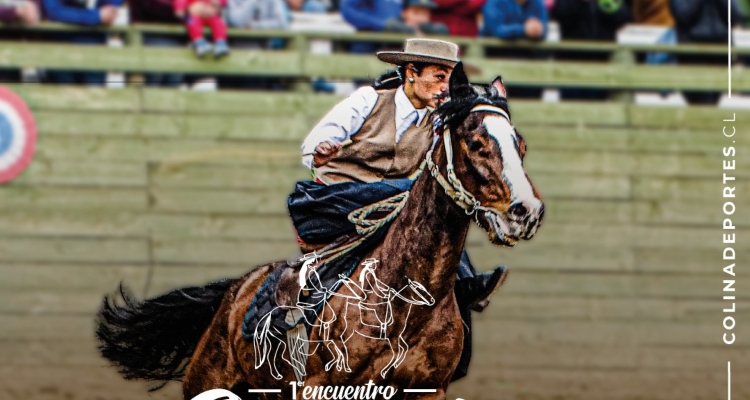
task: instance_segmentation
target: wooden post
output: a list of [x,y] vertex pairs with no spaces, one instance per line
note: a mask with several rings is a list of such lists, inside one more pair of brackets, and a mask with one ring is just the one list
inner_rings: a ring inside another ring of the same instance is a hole
[[[611,54],[610,62],[619,66],[631,66],[636,65],[636,59],[634,51],[627,48],[622,47]],[[633,89],[621,89],[613,92],[611,96],[613,100],[627,104],[632,104],[634,97]]]
[[301,76],[296,77],[292,85],[293,92],[294,91],[301,94],[313,93],[311,78],[304,67],[306,56],[309,52],[309,45],[307,37],[302,34],[297,34],[294,38],[290,39],[288,46],[289,50],[297,51],[298,55],[297,62],[300,63]]

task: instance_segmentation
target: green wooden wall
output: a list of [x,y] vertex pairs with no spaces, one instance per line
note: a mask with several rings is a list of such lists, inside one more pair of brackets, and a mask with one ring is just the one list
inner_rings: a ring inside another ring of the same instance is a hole
[[[179,399],[178,384],[147,397],[144,384],[125,382],[96,354],[92,317],[105,293],[113,292],[122,279],[140,296],[152,296],[182,285],[202,284],[214,278],[237,276],[257,264],[293,256],[296,246],[284,202],[295,181],[309,176],[299,162],[299,144],[309,129],[338,98],[322,95],[250,92],[203,93],[137,88],[110,90],[21,85],[11,87],[29,103],[39,125],[39,145],[33,165],[17,180],[0,188],[0,392],[13,400]],[[738,343],[731,349],[721,343],[722,278],[720,253],[722,120],[732,114],[715,108],[652,108],[616,103],[550,103],[511,101],[514,122],[529,144],[526,168],[547,202],[546,220],[537,237],[512,249],[493,248],[478,229],[470,232],[469,253],[481,270],[503,262],[512,268],[509,279],[486,312],[475,316],[475,356],[470,376],[452,386],[449,398],[482,399],[710,399],[725,395],[725,361],[732,359],[737,381],[750,378],[750,345],[745,327],[738,327]],[[748,197],[748,168],[738,168],[738,197]],[[738,142],[738,165],[747,163],[750,145]],[[750,398],[750,388],[737,386],[734,398]],[[737,258],[748,259],[750,247],[743,239]],[[748,207],[738,207],[736,221],[748,221]],[[740,303],[737,320],[750,319],[748,309]],[[737,238],[748,237],[747,227],[739,228]]]

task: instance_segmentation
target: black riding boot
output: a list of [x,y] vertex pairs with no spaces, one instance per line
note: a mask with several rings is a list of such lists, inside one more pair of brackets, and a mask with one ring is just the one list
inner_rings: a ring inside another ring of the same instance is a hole
[[493,272],[478,274],[471,263],[464,249],[459,266],[455,288],[455,293],[464,326],[464,340],[462,353],[456,370],[451,381],[455,381],[467,375],[472,352],[471,310],[480,312],[489,304],[489,298],[503,282],[508,270],[503,266],[497,267]]
[[482,312],[489,303],[491,295],[503,284],[508,269],[504,266],[498,266],[491,272],[478,274],[471,263],[465,250],[464,249],[458,271],[456,285],[456,296],[460,306],[465,305],[473,311]]

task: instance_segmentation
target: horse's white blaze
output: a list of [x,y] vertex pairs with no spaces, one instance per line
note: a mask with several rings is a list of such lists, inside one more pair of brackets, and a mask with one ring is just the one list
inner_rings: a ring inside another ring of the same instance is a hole
[[502,174],[505,181],[509,186],[511,194],[511,202],[523,202],[535,208],[538,207],[539,199],[536,198],[533,192],[532,186],[525,173],[520,156],[516,150],[515,139],[516,135],[515,131],[508,120],[503,117],[492,115],[484,118],[484,125],[489,135],[493,137],[498,143],[500,148],[503,165],[503,169]]

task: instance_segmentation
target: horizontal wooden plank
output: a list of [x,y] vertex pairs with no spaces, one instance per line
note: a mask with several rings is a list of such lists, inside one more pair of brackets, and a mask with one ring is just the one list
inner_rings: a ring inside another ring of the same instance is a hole
[[154,210],[170,212],[206,213],[260,214],[283,214],[287,212],[286,201],[287,195],[294,189],[291,183],[288,191],[266,191],[212,190],[214,191],[179,189],[154,189],[151,194]]
[[153,187],[176,188],[195,188],[277,190],[291,190],[295,182],[301,180],[310,180],[311,172],[301,165],[294,168],[270,168],[252,167],[245,165],[228,165],[196,163],[194,164],[163,164],[151,169],[150,180]]
[[24,339],[28,340],[43,339],[53,339],[61,341],[76,339],[78,340],[83,339],[94,340],[94,315],[50,315],[42,317],[31,314],[0,314],[0,340],[11,340]]
[[634,126],[653,127],[678,128],[688,128],[694,130],[699,129],[714,132],[718,137],[723,138],[722,129],[726,125],[729,133],[733,124],[739,127],[739,123],[723,122],[724,119],[734,119],[735,114],[737,114],[736,110],[726,110],[710,106],[674,107],[653,107],[638,105],[631,105],[629,108],[629,120]]
[[147,194],[145,190],[139,189],[108,187],[110,188],[82,187],[27,186],[11,184],[0,190],[0,202],[5,210],[51,209],[60,210],[107,210],[130,211],[145,210],[147,206]]
[[245,240],[177,239],[160,239],[153,242],[153,260],[158,263],[235,264],[247,265],[247,271],[255,266],[298,256],[299,250],[298,244],[292,240],[280,242],[256,242],[252,245]]
[[8,236],[15,235],[66,236],[119,237],[148,236],[151,221],[148,214],[113,210],[108,212],[85,210],[80,209],[71,211],[55,208],[40,210],[0,210],[0,234]]
[[[635,220],[640,223],[649,224],[692,225],[712,227],[716,227],[718,222],[723,221],[726,216],[723,210],[723,201],[715,196],[714,197],[701,200],[691,200],[676,198],[662,201],[654,200],[646,202],[639,202],[634,205]],[[745,221],[750,220],[750,210],[746,207],[739,206],[731,217],[737,221]]]
[[192,53],[182,48],[158,47],[127,47],[115,49],[104,46],[87,46],[53,43],[23,43],[12,41],[3,41],[1,45],[4,51],[0,56],[0,65],[7,67],[20,67],[29,66],[45,68],[60,68],[80,70],[141,72],[146,71],[162,72],[166,71],[200,73],[266,76],[298,76],[302,75],[301,54],[294,51],[280,51],[233,49],[232,56],[211,62],[196,58]]
[[[569,87],[651,89],[724,89],[726,84],[720,67],[673,66],[669,68],[645,65],[628,65],[608,63],[589,63],[554,61],[536,61],[507,59],[467,58],[466,62],[473,64],[482,70],[482,74],[474,79],[478,82],[490,82],[501,70],[507,83],[513,85],[549,85],[557,87]],[[322,76],[332,78],[374,78],[389,67],[372,56],[349,54],[312,55],[305,54],[304,59],[304,73],[309,76]],[[738,88],[750,88],[750,78],[740,73],[736,78]],[[687,81],[679,77],[687,75],[695,78]]]
[[124,162],[92,161],[86,157],[77,161],[50,160],[40,157],[33,162],[15,182],[19,184],[32,185],[81,185],[104,186],[145,186],[147,182],[146,177],[146,168],[144,164]]
[[518,126],[523,135],[525,124],[592,126],[623,126],[627,123],[626,109],[624,105],[616,103],[591,102],[549,103],[527,100],[510,100],[510,107],[514,124]]
[[[475,80],[479,81],[490,82],[501,70],[506,83],[520,85],[549,85],[557,87],[619,88],[638,89],[665,89],[672,90],[685,89],[722,90],[726,88],[725,74],[721,67],[697,66],[672,66],[668,67],[649,65],[633,65],[609,63],[589,63],[554,61],[537,61],[502,59],[483,59],[467,58],[466,62],[473,64],[482,69],[482,75]],[[738,88],[750,88],[750,74],[733,75],[733,87],[736,79]],[[684,76],[691,76],[690,80],[683,79]],[[346,60],[342,60],[342,68]],[[357,74],[354,69],[351,74]]]
[[581,239],[578,244],[558,245],[542,244],[536,245],[535,239],[517,244],[514,248],[503,248],[491,245],[487,239],[478,243],[467,243],[468,254],[478,270],[487,271],[500,264],[508,266],[512,271],[523,270],[589,271],[616,271],[621,272],[632,271],[634,267],[634,259],[633,252],[627,246],[605,247],[588,245],[586,241]]
[[229,114],[247,116],[297,116],[301,114],[320,117],[342,98],[338,96],[328,95],[304,95],[296,93],[283,92],[245,91],[233,91],[229,90],[217,92],[176,91],[153,88],[142,89],[143,109],[149,112],[159,112],[182,113],[193,115],[225,115]]
[[[631,128],[627,130],[631,139],[630,150],[634,152],[646,152],[662,154],[666,152],[702,154],[710,155],[714,157],[722,157],[722,149],[726,146],[733,146],[737,148],[736,159],[748,159],[750,153],[750,149],[746,143],[732,143],[732,139],[725,138],[721,132],[722,125],[718,124],[703,129],[680,122],[678,129],[672,129],[656,127],[647,129]],[[704,110],[695,107],[699,112]]]
[[148,392],[150,385],[139,381],[127,381],[117,373],[115,367],[89,366],[74,367],[68,366],[6,366],[0,368],[0,372],[5,378],[0,383],[0,391],[9,395],[8,400],[20,400],[24,399],[47,400],[59,399],[61,395],[66,395],[77,400],[93,400],[100,399],[105,396],[114,400],[133,400],[147,397],[154,400],[173,400],[181,397],[181,385],[177,383],[171,383],[165,388],[155,392]]
[[[721,176],[722,172],[720,165],[718,168],[714,168],[713,175],[709,178],[700,179],[660,178],[649,178],[639,177],[633,181],[633,191],[636,198],[649,200],[695,202],[700,201],[704,208],[721,208],[726,200],[739,202],[750,194],[750,183],[744,180],[736,180],[723,185]],[[725,186],[734,188],[728,195],[734,194],[735,198],[728,197],[724,199],[723,195]],[[705,210],[693,210],[696,211],[705,212]]]
[[151,216],[150,221],[152,226],[151,231],[153,237],[158,239],[181,238],[206,238],[210,239],[229,238],[246,239],[251,246],[253,241],[284,241],[295,242],[294,229],[290,219],[284,216],[265,216],[261,215],[249,217],[242,217],[230,215],[186,215],[156,214]]
[[632,173],[637,157],[631,154],[622,152],[590,151],[577,150],[573,151],[545,150],[540,149],[528,153],[524,160],[524,168],[533,180],[539,173],[555,173],[559,176],[564,173],[594,175],[617,175],[626,176]]
[[[201,60],[183,48],[166,47],[142,47],[135,57],[139,64],[118,66],[106,58],[102,61],[109,68],[116,68],[127,71],[159,71],[195,73],[209,73],[213,75],[240,75],[294,77],[302,75],[301,54],[295,51],[253,49],[249,50],[238,47],[232,48],[232,57],[226,57],[220,60]],[[109,57],[109,53],[104,53],[105,57]]]
[[[718,299],[709,299],[693,300],[689,299],[621,298],[591,298],[584,295],[574,295],[562,297],[523,296],[508,294],[501,288],[492,298],[492,306],[475,319],[481,328],[488,325],[504,324],[511,321],[533,325],[540,321],[545,320],[561,322],[575,321],[581,325],[588,323],[605,326],[605,320],[617,323],[628,321],[627,338],[645,329],[651,334],[655,331],[660,332],[659,336],[645,336],[645,343],[678,345],[715,345],[715,335],[711,334],[695,334],[698,332],[715,329],[716,311],[731,306],[730,302]],[[740,303],[735,314],[736,318],[746,319],[750,314],[750,309]],[[593,340],[612,340],[618,336],[597,335]],[[580,331],[586,328],[581,328],[578,333],[565,331],[568,338],[579,336],[586,338]],[[542,341],[548,333],[531,339]],[[613,330],[621,331],[618,324]],[[672,329],[681,331],[675,335]],[[490,327],[481,329],[492,331]],[[497,331],[505,331],[499,327]]]
[[[713,276],[702,275],[681,276],[640,274],[642,275],[623,274],[526,272],[519,269],[514,271],[513,277],[508,279],[504,290],[513,294],[554,296],[583,295],[602,297],[649,298],[715,298],[721,294],[723,276],[718,268]],[[716,282],[708,285],[707,281]]]
[[[83,108],[75,111],[51,110],[47,107],[53,107],[46,105],[39,105],[40,109],[34,109],[33,111],[39,132],[44,136],[52,134],[86,135],[121,136],[130,136],[138,134],[140,130],[140,125],[147,121],[160,120],[155,116],[140,114],[136,112],[130,113],[117,113]],[[46,89],[55,87],[48,87],[42,86]],[[135,90],[124,89],[131,92]]]
[[34,340],[12,339],[10,340],[0,340],[0,352],[7,361],[7,365],[12,365],[18,367],[26,366],[47,367],[66,367],[70,368],[91,367],[109,368],[109,363],[100,354],[93,340],[80,339],[64,340]]
[[[592,351],[604,350],[611,346],[627,346],[637,353],[642,348],[682,348],[686,350],[690,348],[711,347],[720,351],[722,343],[721,337],[724,332],[723,326],[715,321],[687,322],[682,321],[612,320],[593,318],[589,320],[535,320],[530,318],[525,320],[507,319],[491,316],[484,317],[482,312],[482,317],[472,319],[475,329],[473,339],[490,348],[500,346],[504,343],[513,343],[517,347],[531,348],[539,346],[555,345],[572,348],[583,346],[590,347]],[[493,308],[499,305],[501,296],[497,296],[492,303]],[[631,306],[637,309],[644,307],[634,300]],[[737,343],[738,347],[745,347],[750,343],[746,341],[741,344]],[[533,358],[542,358],[540,354]]]
[[[580,400],[600,400],[604,392],[609,400],[634,400],[638,399],[669,400],[685,398],[706,399],[721,398],[726,395],[726,373],[722,368],[707,364],[705,369],[697,371],[647,368],[561,368],[527,367],[497,365],[490,368],[472,368],[469,376],[452,384],[448,391],[448,398],[462,397],[480,400],[490,400],[498,398],[513,400],[537,399]],[[743,387],[738,387],[732,391],[743,398],[750,395],[750,391]],[[496,348],[489,352],[494,353]]]
[[181,140],[157,139],[149,139],[148,144],[148,159],[152,161],[173,164],[208,163],[226,163],[263,166],[284,166],[301,168],[301,155],[298,143],[281,142],[234,141],[185,139]]
[[11,89],[24,99],[34,113],[39,110],[78,111],[91,112],[96,111],[121,112],[136,112],[140,110],[139,92],[133,89],[115,90],[110,90],[103,88],[84,88],[72,86],[32,85],[8,85]]
[[[722,261],[722,255],[723,247],[720,247],[721,238],[720,233],[717,229],[718,234],[715,239],[713,249],[709,246],[695,248],[685,245],[679,247],[665,248],[644,247],[635,249],[633,255],[637,271],[647,273],[657,271],[680,273],[698,273],[723,274],[722,269],[731,264],[733,261]],[[750,254],[746,249],[736,249],[736,256],[738,260],[746,259]],[[715,279],[710,283],[720,292],[721,279]],[[673,240],[678,241],[679,237]]]
[[125,263],[146,263],[149,259],[149,251],[147,239],[106,239],[102,238],[94,239],[59,238],[32,238],[4,237],[0,242],[0,261],[5,262],[25,261],[76,262]]
[[[721,175],[724,171],[722,166],[723,160],[720,153],[721,149],[717,148],[714,157],[706,157],[705,155],[647,154],[641,154],[636,157],[636,161],[634,173],[640,175],[678,177],[688,177],[713,178],[721,183]],[[739,168],[728,174],[737,177],[750,177],[750,172],[743,169]]]
[[140,296],[145,288],[148,274],[148,266],[93,265],[81,266],[76,265],[10,264],[3,262],[0,266],[0,277],[4,278],[0,286],[0,313],[31,314],[44,318],[48,315],[62,315],[66,314],[93,315],[99,308],[105,294],[115,293],[120,283],[126,284]]
[[623,200],[630,199],[631,185],[630,181],[627,177],[593,176],[550,173],[531,175],[530,177],[537,189],[544,198],[559,198],[568,199],[572,198],[590,200]]
[[74,136],[42,135],[39,140],[39,145],[36,156],[43,160],[74,160],[91,161],[95,160],[108,161],[145,161],[148,154],[147,147],[148,143],[145,139],[139,138],[90,136]]

